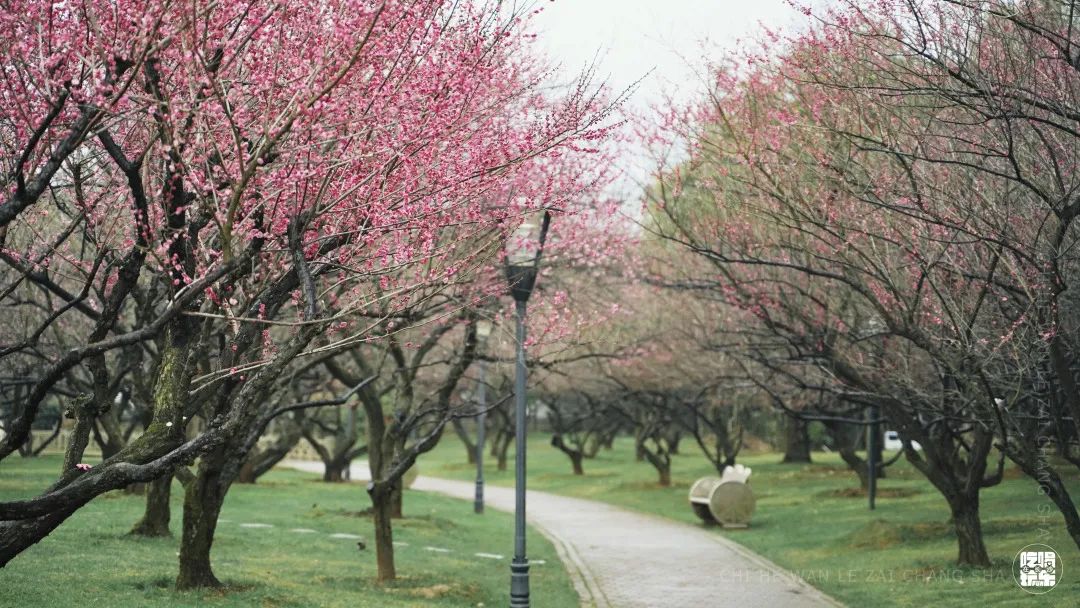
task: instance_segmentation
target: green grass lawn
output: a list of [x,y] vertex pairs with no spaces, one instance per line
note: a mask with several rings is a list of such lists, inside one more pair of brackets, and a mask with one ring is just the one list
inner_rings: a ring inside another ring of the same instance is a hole
[[[1080,606],[1080,551],[1066,534],[1059,511],[1038,494],[1035,482],[1008,470],[1003,484],[983,491],[982,509],[985,538],[995,567],[987,570],[958,569],[954,564],[957,551],[946,503],[927,481],[903,461],[888,469],[888,479],[881,480],[877,509],[869,512],[865,496],[848,496],[859,482],[835,455],[814,453],[812,465],[781,465],[777,454],[747,455],[739,461],[753,468],[751,483],[758,500],[752,526],[747,530],[711,531],[723,534],[804,577],[810,583],[852,607],[1025,606]],[[688,486],[700,476],[716,474],[692,444],[684,441],[684,454],[673,458],[673,487],[659,488],[653,467],[634,460],[632,439],[620,438],[613,449],[585,462],[585,476],[572,476],[569,459],[546,443],[549,438],[537,435],[530,440],[528,458],[529,488],[608,502],[639,511],[700,525],[687,504]],[[1013,584],[1011,562],[1022,546],[1037,542],[1048,544],[1057,550],[1062,568],[1058,586],[1044,596],[1031,596]],[[465,451],[457,438],[450,438],[421,459],[422,474],[472,480],[476,466],[465,464]],[[494,485],[512,485],[512,472],[496,472],[494,458],[486,459],[485,478]],[[1072,474],[1073,497],[1080,499],[1080,484]]]
[[[406,519],[395,523],[395,540],[409,544],[396,549],[399,582],[385,586],[375,584],[374,546],[360,553],[355,540],[330,538],[331,533],[352,533],[371,539],[371,519],[359,513],[370,504],[361,484],[326,484],[314,475],[290,471],[272,471],[255,486],[233,486],[224,507],[213,550],[215,572],[229,587],[222,591],[176,593],[171,589],[177,566],[178,539],[138,539],[126,534],[142,511],[143,499],[116,492],[100,497],[82,509],[47,538],[0,570],[0,607],[95,607],[213,606],[393,608],[419,606],[459,607],[502,606],[508,601],[509,561],[474,557],[477,552],[508,555],[512,550],[513,516],[497,512],[474,516],[471,503],[412,491],[405,495]],[[529,537],[530,558],[547,560],[531,569],[531,582],[540,607],[563,608],[576,606],[579,600],[551,544],[539,534]],[[25,460],[15,456],[0,463],[0,500],[30,496],[53,479],[62,462],[57,455]],[[172,531],[179,536],[181,489],[174,485]],[[268,529],[242,528],[239,523],[271,523]],[[451,554],[424,550],[428,546],[450,549]],[[311,528],[315,533],[292,533],[292,528]]]

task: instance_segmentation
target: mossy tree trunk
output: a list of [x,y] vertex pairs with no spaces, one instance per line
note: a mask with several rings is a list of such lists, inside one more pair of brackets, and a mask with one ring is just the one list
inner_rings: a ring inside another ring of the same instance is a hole
[[[190,375],[188,364],[189,345],[186,339],[193,334],[185,324],[188,320],[182,317],[168,327],[162,350],[162,360],[154,390],[154,421],[141,436],[133,440],[112,459],[138,464],[149,463],[167,454],[183,442],[183,433],[179,428],[188,394]],[[46,516],[11,522],[0,522],[0,567],[31,546],[44,538],[94,496],[77,499]],[[54,487],[61,487],[77,478],[79,472],[68,470]],[[170,426],[164,421],[172,421],[177,424]]]
[[220,448],[202,457],[196,477],[185,487],[185,493],[178,575],[176,581],[176,590],[182,590],[207,587],[218,587],[222,585],[213,572],[210,555],[218,518],[229,485],[222,475],[226,452]]
[[170,500],[173,475],[169,474],[159,478],[147,484],[147,488],[144,515],[133,527],[130,534],[151,537],[163,537],[172,536],[169,527],[171,517]]
[[[284,369],[318,333],[325,329],[327,323],[313,323],[306,326],[276,351],[272,359],[243,381],[227,380],[221,391],[221,398],[214,404],[208,404],[208,417],[212,418],[228,414],[233,417],[234,425],[219,445],[201,456],[196,476],[185,483],[185,493],[178,575],[176,581],[177,590],[221,586],[211,566],[211,553],[217,521],[227,493],[269,420],[264,420],[262,410],[267,394]],[[281,283],[270,290],[265,299],[268,310],[285,300],[293,284],[283,278]],[[253,324],[242,329],[235,342],[249,347],[260,333]],[[223,365],[227,367],[235,363],[228,352],[223,358]],[[244,353],[244,347],[235,352]]]
[[85,503],[73,503],[68,507],[38,518],[5,522],[0,530],[0,569],[22,552],[45,537],[49,531],[54,529]]
[[74,419],[74,424],[72,429],[62,465],[61,474],[71,470],[82,461],[85,450],[89,443],[94,422],[97,415],[96,402],[90,398],[84,397],[74,399],[65,412],[65,416]]

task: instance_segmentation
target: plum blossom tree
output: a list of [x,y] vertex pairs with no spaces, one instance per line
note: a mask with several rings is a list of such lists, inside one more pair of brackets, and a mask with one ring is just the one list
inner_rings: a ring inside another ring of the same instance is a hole
[[[1059,112],[1073,68],[1057,62],[1050,40],[1071,30],[1053,3],[1030,3],[1017,12],[994,4],[885,2],[868,9],[851,3],[821,15],[819,26],[803,37],[773,43],[788,45],[779,57],[751,51],[736,64],[717,66],[710,98],[684,113],[676,109],[667,115],[675,135],[690,144],[689,160],[664,172],[647,206],[654,234],[700,256],[712,269],[690,278],[690,285],[729,303],[728,324],[744,328],[717,341],[717,348],[739,355],[760,388],[785,384],[799,390],[831,393],[833,403],[880,406],[906,442],[905,456],[940,491],[950,506],[962,563],[988,565],[978,517],[979,491],[1000,480],[1005,455],[1019,462],[1036,448],[1031,431],[1053,419],[1033,412],[1048,379],[1066,386],[1050,360],[1060,325],[1051,320],[1066,303],[1053,295],[1065,281],[1070,230],[1060,222],[1071,198],[1065,167],[1073,149]],[[1043,482],[1073,530],[1076,510],[1052,473]],[[1002,458],[991,466],[995,443]]]
[[[1077,203],[1075,174],[1077,101],[1076,5],[1073,1],[976,3],[952,0],[938,3],[885,3],[866,11],[854,11],[849,3],[841,11],[820,15],[822,29],[814,44],[834,43],[849,48],[859,70],[844,77],[834,66],[815,79],[820,85],[873,101],[890,126],[875,133],[859,133],[859,146],[892,157],[913,180],[906,197],[897,197],[901,209],[914,209],[921,222],[977,244],[985,262],[981,273],[968,271],[965,278],[987,282],[981,292],[999,317],[990,335],[959,331],[956,354],[979,362],[984,395],[978,400],[979,418],[997,428],[999,449],[1033,478],[1061,512],[1071,536],[1080,545],[1080,516],[1044,446],[1053,442],[1070,466],[1077,466],[1078,429],[1075,301],[1070,292],[1076,276],[1075,253]],[[967,175],[968,188],[950,192],[936,187],[923,171]],[[932,122],[921,125],[898,119],[913,106],[926,108]],[[941,322],[956,325],[956,316],[949,313]],[[946,205],[927,204],[937,198]]]
[[[217,513],[258,433],[276,413],[264,405],[313,359],[366,341],[381,321],[364,316],[374,309],[390,317],[424,289],[466,279],[527,210],[558,204],[576,189],[550,190],[554,181],[522,178],[555,173],[562,157],[589,156],[607,132],[604,102],[585,79],[562,97],[540,92],[545,72],[531,46],[525,15],[490,4],[434,1],[299,0],[275,4],[131,0],[109,5],[26,1],[0,17],[2,34],[19,43],[5,47],[2,120],[5,167],[0,217],[3,258],[15,275],[4,296],[12,306],[27,292],[38,298],[22,334],[6,336],[0,359],[36,358],[40,369],[26,406],[0,443],[0,459],[22,444],[44,397],[77,367],[93,378],[95,393],[76,413],[76,429],[89,429],[114,398],[124,351],[147,348],[156,360],[151,421],[145,432],[89,472],[70,468],[40,497],[0,505],[0,564],[46,535],[91,498],[107,490],[156,478],[201,455],[195,479],[187,484],[178,588],[216,585],[209,558]],[[493,192],[515,192],[511,204],[483,205]],[[203,431],[189,440],[183,431],[194,416],[206,421]],[[61,350],[46,339],[60,332],[76,346]]]

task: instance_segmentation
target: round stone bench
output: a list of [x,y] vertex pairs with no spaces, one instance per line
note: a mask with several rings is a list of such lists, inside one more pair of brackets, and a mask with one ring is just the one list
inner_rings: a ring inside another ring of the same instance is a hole
[[705,524],[719,524],[726,528],[744,528],[748,526],[756,505],[756,500],[748,483],[751,470],[741,465],[726,468],[723,477],[708,476],[697,480],[691,487],[689,493],[689,501],[694,512]]

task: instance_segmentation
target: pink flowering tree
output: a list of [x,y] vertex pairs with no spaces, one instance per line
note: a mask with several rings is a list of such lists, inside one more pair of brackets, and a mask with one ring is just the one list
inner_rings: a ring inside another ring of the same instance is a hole
[[[1075,307],[1068,293],[1074,281],[1077,202],[1074,172],[1077,73],[1074,52],[1074,3],[987,3],[947,2],[924,4],[886,3],[868,11],[854,11],[852,6],[820,16],[823,26],[814,44],[847,48],[870,79],[843,74],[835,63],[814,80],[831,90],[842,90],[873,102],[890,128],[863,134],[859,146],[894,158],[916,185],[896,199],[902,212],[912,211],[921,222],[966,244],[963,257],[944,258],[965,272],[953,281],[979,304],[980,314],[957,315],[955,305],[933,319],[948,329],[953,362],[966,357],[981,391],[972,403],[982,424],[995,429],[998,449],[1032,477],[1058,508],[1073,539],[1080,544],[1080,517],[1058,470],[1045,456],[1045,445],[1053,443],[1071,466],[1077,466]],[[929,98],[931,127],[897,118]],[[938,176],[957,182],[961,187],[947,190]]]
[[[3,350],[4,357],[36,356],[41,370],[23,412],[0,445],[0,458],[23,442],[42,399],[76,368],[84,368],[101,388],[76,413],[76,428],[87,428],[109,400],[122,352],[135,347],[153,351],[157,376],[152,395],[153,421],[143,434],[90,472],[70,469],[40,497],[0,505],[0,562],[5,563],[45,535],[96,494],[131,483],[154,479],[201,455],[198,471],[187,485],[178,588],[216,585],[209,558],[217,512],[253,440],[275,413],[262,406],[309,360],[327,352],[342,351],[378,333],[372,310],[389,317],[413,300],[432,297],[436,287],[474,272],[523,213],[555,200],[522,176],[550,171],[562,156],[588,155],[605,133],[603,105],[587,83],[557,98],[538,89],[546,72],[532,50],[525,18],[492,4],[337,0],[278,4],[129,2],[107,8],[29,2],[0,21],[7,38],[24,42],[5,49],[5,158],[10,158],[0,212],[4,260],[19,274],[5,298],[29,286],[50,301]],[[44,345],[41,337],[58,332],[84,336],[66,351]],[[490,194],[520,188],[513,205],[485,205]],[[189,439],[184,430],[196,416],[205,420],[204,431]]]
[[1067,300],[1060,297],[1069,284],[1073,153],[1069,84],[1077,75],[1065,50],[1070,29],[1060,13],[1035,2],[1019,10],[991,4],[885,2],[869,8],[850,3],[820,15],[810,33],[790,40],[770,33],[781,55],[752,51],[714,69],[714,87],[705,103],[666,113],[668,141],[688,143],[689,159],[663,171],[649,201],[650,230],[662,239],[697,254],[708,270],[684,266],[673,271],[678,281],[729,305],[727,323],[743,329],[719,333],[715,348],[738,354],[748,377],[776,401],[783,400],[776,387],[829,393],[828,403],[880,408],[906,442],[905,455],[948,501],[957,536],[960,563],[988,565],[978,514],[979,490],[999,481],[1006,456],[1041,481],[1076,538],[1076,510],[1053,468],[1038,456],[1038,430],[1060,422],[1045,405],[1072,392]]
[[[466,227],[463,240],[472,243],[466,250],[481,252],[438,281],[403,298],[378,300],[357,315],[378,325],[367,340],[349,342],[345,348],[328,350],[324,365],[327,383],[344,388],[371,377],[377,379],[358,393],[366,418],[366,449],[372,477],[367,489],[373,505],[374,535],[379,580],[390,580],[396,576],[391,520],[403,517],[402,478],[420,455],[436,446],[447,426],[478,414],[474,404],[460,400],[459,391],[478,361],[510,361],[505,304],[507,288],[503,265],[503,246],[509,235],[500,230],[492,234],[476,233]],[[550,274],[560,275],[577,272],[588,263],[599,264],[617,248],[622,233],[608,222],[612,208],[604,203],[603,188],[609,179],[600,162],[600,170],[565,170],[590,156],[601,157],[600,151],[591,148],[560,156],[555,164],[544,160],[521,172],[520,178],[501,190],[488,191],[483,206],[486,214],[508,214],[505,227],[515,226],[529,210],[523,197],[539,197],[544,208],[557,209],[543,263]],[[537,330],[528,345],[531,351],[544,345],[552,357],[583,334],[582,326],[567,317],[566,302],[556,285],[546,285],[538,289],[536,313],[530,321]],[[401,287],[417,280],[411,271],[386,276],[381,288],[387,293],[401,293]],[[497,329],[486,346],[479,343],[476,326],[482,319],[493,323]],[[509,402],[510,394],[490,393],[492,408]],[[455,238],[457,228],[440,234],[440,239]]]

